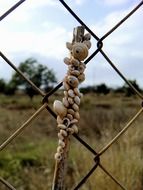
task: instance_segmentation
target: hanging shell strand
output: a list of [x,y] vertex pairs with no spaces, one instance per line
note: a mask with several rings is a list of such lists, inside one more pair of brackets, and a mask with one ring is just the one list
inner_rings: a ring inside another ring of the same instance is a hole
[[57,115],[57,125],[59,129],[58,137],[59,139],[58,145],[57,152],[55,155],[55,159],[59,162],[62,158],[62,154],[64,151],[65,144],[64,140],[69,134],[78,133],[78,129],[77,125],[80,118],[79,109],[79,107],[82,95],[79,90],[78,87],[79,83],[83,82],[85,80],[85,76],[84,71],[86,67],[86,65],[82,62],[88,55],[88,50],[90,49],[91,45],[90,38],[91,40],[91,35],[88,33],[84,35],[83,42],[77,42],[71,43],[67,42],[66,45],[70,52],[70,58],[67,58],[69,57],[64,58],[64,63],[68,66],[68,70],[66,75],[64,79],[63,80],[64,94],[64,98],[61,100],[63,101],[55,100],[53,106],[54,110]]

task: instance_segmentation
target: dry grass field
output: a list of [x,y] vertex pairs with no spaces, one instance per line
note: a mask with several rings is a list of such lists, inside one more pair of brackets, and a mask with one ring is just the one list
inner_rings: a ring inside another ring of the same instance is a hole
[[[54,153],[56,152],[57,142],[57,132],[55,120],[45,109],[40,116],[19,136],[9,145],[5,149],[0,152],[0,176],[8,180],[13,186],[19,190],[49,190],[51,187],[54,169]],[[141,101],[136,97],[126,97],[123,95],[112,95],[110,94],[105,96],[93,94],[83,96],[80,111],[81,117],[79,127],[79,135],[85,140],[97,151],[101,150],[125,125],[135,114],[140,108]],[[118,179],[123,183],[128,190],[143,190],[143,115],[141,115],[132,125],[126,133],[108,150],[101,156],[101,163]],[[26,96],[22,96],[7,97],[3,95],[0,95],[0,144],[27,120],[40,106],[41,104],[41,97],[35,97],[32,103]],[[69,155],[67,176],[66,180],[68,185],[67,189],[71,190],[89,170],[94,165],[93,155],[88,151],[78,142],[71,136],[71,146]],[[83,190],[121,190],[100,168],[98,168],[81,188]],[[53,99],[60,98],[56,96],[50,99],[50,103],[52,106]],[[0,183],[0,190],[6,190],[6,188]]]

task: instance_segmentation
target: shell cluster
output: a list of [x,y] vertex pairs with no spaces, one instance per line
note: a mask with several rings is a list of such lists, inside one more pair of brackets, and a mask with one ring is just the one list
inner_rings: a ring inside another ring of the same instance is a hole
[[79,107],[82,95],[79,90],[78,87],[79,83],[80,83],[85,80],[85,76],[84,71],[86,67],[84,63],[82,62],[88,55],[88,50],[91,46],[90,38],[91,38],[90,34],[85,34],[84,37],[83,42],[79,42],[69,43],[68,41],[66,45],[70,52],[70,58],[66,57],[65,59],[64,57],[64,63],[68,66],[68,70],[66,75],[64,79],[63,80],[64,96],[62,100],[63,101],[55,100],[53,106],[54,110],[57,115],[57,125],[59,129],[58,137],[59,139],[58,145],[57,152],[55,155],[55,159],[59,162],[62,158],[62,154],[64,150],[65,145],[65,141],[64,140],[69,134],[78,133],[78,129],[77,125],[80,118],[79,109]]

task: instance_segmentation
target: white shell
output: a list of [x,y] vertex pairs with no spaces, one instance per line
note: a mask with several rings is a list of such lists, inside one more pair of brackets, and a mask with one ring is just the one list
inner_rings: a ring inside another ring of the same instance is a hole
[[79,120],[80,118],[80,116],[79,112],[75,112],[74,117],[75,119]]
[[67,130],[70,134],[74,134],[74,129],[72,128],[68,128]]
[[75,70],[75,67],[73,65],[69,65],[68,68],[70,72]]
[[79,123],[78,122],[78,120],[77,119],[73,119],[71,122],[71,124]]
[[73,120],[73,115],[69,114],[67,114],[67,117],[71,120]]
[[65,115],[66,117],[67,112],[67,108],[65,107],[61,101],[57,100],[55,100],[53,106],[55,113],[61,117],[62,119]]
[[70,97],[68,99],[69,104],[74,104],[74,100]]
[[75,102],[72,106],[72,107],[75,111],[79,111],[79,107]]
[[67,127],[70,125],[70,121],[69,118],[65,117],[63,120],[63,124]]
[[69,85],[75,88],[76,87],[77,87],[79,83],[77,78],[76,77],[71,75],[72,76],[68,76],[67,81]]
[[57,149],[57,153],[58,153],[62,154],[63,152],[63,148],[60,146],[58,146]]
[[83,42],[87,47],[89,50],[91,47],[91,42],[88,40]]
[[72,109],[68,109],[67,112],[72,115],[76,114],[74,113],[76,112]]
[[89,40],[91,39],[91,34],[90,33],[86,33],[84,36],[84,40],[88,41]]
[[75,71],[71,71],[70,73],[75,76],[79,76],[80,74],[81,73],[77,70],[73,70]]
[[61,129],[66,129],[67,127],[63,124],[58,124],[58,126],[57,127]]
[[57,117],[57,122],[58,124],[62,124],[63,122],[62,118],[60,118],[59,114]]
[[60,132],[62,135],[66,137],[68,135],[66,131],[61,129]]
[[68,90],[68,95],[72,98],[76,97],[75,96],[74,91],[71,89]]
[[74,91],[76,95],[80,97],[80,93],[81,94],[78,88],[74,88]]
[[77,96],[76,97],[75,95],[74,100],[77,105],[80,105],[80,98]]
[[74,131],[74,133],[78,133],[78,129],[77,125],[73,124],[72,127],[72,128]]
[[82,74],[84,72],[85,68],[83,64],[82,63],[79,67],[79,72]]
[[67,57],[64,58],[64,62],[66,65],[70,65],[71,63],[70,64],[70,59]]
[[58,143],[59,145],[60,146],[64,148],[65,146],[65,145],[64,141],[59,139]]
[[72,58],[71,60],[71,64],[75,66],[79,66],[80,62],[76,59]]
[[55,160],[60,161],[62,158],[61,154],[58,152],[55,154]]
[[64,106],[67,107],[69,107],[69,103],[67,98],[65,96],[62,101]]
[[82,82],[85,80],[85,74],[83,73],[84,74],[80,74],[78,77],[79,81]]
[[82,43],[75,43],[72,48],[72,52],[71,52],[73,57],[81,61],[85,59],[88,55],[88,49],[86,45]]
[[58,137],[61,141],[62,140],[65,138],[63,136],[59,131],[58,136]]
[[63,81],[63,86],[65,90],[69,90],[70,88],[70,86],[66,83],[68,82]]
[[68,93],[69,92],[65,91],[64,92],[65,97],[68,97]]

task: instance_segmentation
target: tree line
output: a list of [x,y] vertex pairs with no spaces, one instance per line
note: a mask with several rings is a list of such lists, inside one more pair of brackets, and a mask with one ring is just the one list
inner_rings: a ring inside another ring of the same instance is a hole
[[[38,60],[31,58],[29,58],[25,60],[26,61],[20,63],[18,69],[20,69],[26,77],[27,77],[38,87],[42,89],[46,92],[53,88],[54,84],[58,83],[57,82],[57,79],[55,74],[53,70],[48,68],[47,66],[43,65],[37,61]],[[1,77],[0,82],[0,93],[2,93],[6,95],[13,95],[19,90],[23,92],[24,92],[32,99],[34,95],[38,94],[37,93],[26,80],[25,80],[16,72],[15,71],[12,75],[11,79],[7,82],[3,79]],[[82,93],[86,94],[87,93],[93,93],[102,94],[106,95],[112,92],[115,93],[123,93],[127,96],[130,96],[135,94],[127,84],[125,84],[122,86],[117,88],[113,88],[109,87],[104,83],[101,84],[83,87],[80,89]],[[136,80],[129,80],[130,83],[140,92],[142,92],[142,90],[138,84]]]
[[[128,84],[124,83],[124,85],[120,87],[116,87],[116,88],[109,87],[104,83],[101,84],[93,86],[89,86],[83,87],[81,89],[82,93],[86,94],[87,93],[93,93],[102,94],[106,95],[110,93],[120,93],[124,94],[124,95],[129,97],[130,96],[135,95],[135,93]],[[143,89],[141,89],[136,80],[128,80],[134,88],[135,87],[139,92],[143,92]]]
[[[38,60],[32,58],[28,58],[23,62],[20,63],[18,69],[28,78],[39,88],[41,88],[45,91],[47,91],[52,88],[55,83],[57,83],[57,79],[53,70],[48,68],[47,66],[43,65],[37,61]],[[16,72],[15,71],[12,75],[11,79],[7,82],[3,79],[0,79],[0,93],[3,93],[7,95],[14,95],[18,89],[24,92],[32,99],[34,95],[38,94],[37,93],[26,80],[25,80]]]

